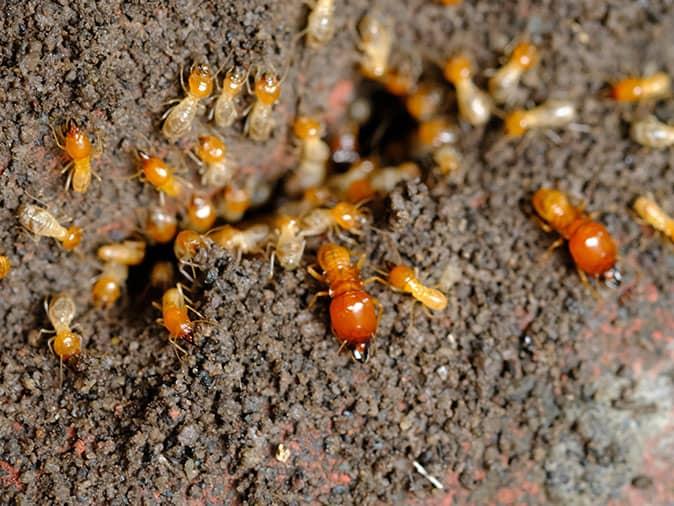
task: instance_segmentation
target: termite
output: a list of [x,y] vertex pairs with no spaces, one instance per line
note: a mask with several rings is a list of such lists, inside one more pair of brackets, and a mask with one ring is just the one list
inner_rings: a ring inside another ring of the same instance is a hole
[[495,73],[489,81],[489,91],[494,100],[498,103],[504,103],[510,100],[524,72],[534,67],[538,60],[538,55],[536,47],[528,42],[524,41],[517,44],[513,50],[508,62]]
[[278,213],[293,216],[302,216],[314,209],[325,205],[333,199],[333,194],[327,187],[321,186],[322,187],[310,188],[305,191],[302,198],[298,200],[294,200],[283,203],[278,209]]
[[270,229],[268,225],[264,224],[256,224],[243,229],[239,229],[229,225],[225,225],[212,230],[208,233],[208,237],[215,243],[224,249],[236,254],[236,262],[239,262],[243,254],[262,252],[270,234]]
[[302,236],[309,236],[320,235],[327,232],[331,232],[339,228],[358,235],[362,234],[364,227],[368,225],[369,221],[369,214],[356,205],[346,202],[340,202],[331,208],[318,208],[311,211],[302,218]]
[[381,18],[374,14],[366,14],[359,23],[360,40],[358,46],[363,53],[361,57],[360,68],[362,74],[366,77],[371,79],[378,80],[384,77],[388,71],[389,59],[393,43],[393,35],[389,18]]
[[477,87],[472,79],[472,66],[470,61],[465,55],[459,55],[448,60],[444,68],[444,75],[447,80],[455,86],[460,116],[470,124],[474,126],[484,125],[489,120],[493,108],[493,104],[489,95]]
[[376,333],[382,310],[381,304],[364,290],[365,283],[360,276],[360,265],[352,265],[349,251],[345,248],[333,243],[325,243],[319,249],[317,255],[317,262],[323,273],[319,273],[312,267],[308,267],[309,274],[319,281],[328,285],[329,291],[316,293],[310,305],[311,306],[319,296],[328,296],[332,299],[330,305],[330,320],[333,333],[343,346],[347,346],[356,362],[364,363],[368,360],[370,352],[370,344]]
[[631,138],[636,142],[647,147],[662,149],[674,145],[674,126],[669,125],[660,121],[654,115],[649,115],[643,119],[638,120],[632,123],[630,131]]
[[187,183],[175,175],[175,170],[158,157],[150,155],[142,150],[138,150],[137,154],[138,156],[141,174],[141,179],[145,180],[153,186],[160,194],[162,201],[164,195],[175,198],[180,198],[185,192]]
[[346,201],[356,203],[371,199],[377,195],[388,195],[399,183],[419,177],[421,172],[419,166],[413,162],[406,162],[397,166],[387,167],[376,170],[363,179],[354,181],[345,192]]
[[442,87],[435,83],[423,83],[412,93],[406,98],[405,103],[408,113],[417,120],[423,122],[437,116],[445,101],[445,91]]
[[633,205],[634,209],[641,219],[657,230],[661,232],[671,240],[674,241],[674,219],[670,216],[651,198],[644,196],[640,196],[635,201]]
[[234,223],[240,221],[246,212],[251,206],[251,193],[250,189],[241,186],[237,183],[230,183],[225,188],[219,201],[218,210],[219,215],[223,217],[227,222]]
[[195,152],[200,166],[200,170],[202,177],[202,185],[210,187],[220,188],[227,184],[234,175],[234,168],[227,156],[227,148],[223,141],[217,137],[212,135],[199,136]]
[[187,205],[186,212],[186,218],[188,226],[190,229],[200,233],[204,233],[212,227],[216,220],[217,216],[216,207],[209,197],[193,194]]
[[120,297],[123,285],[125,284],[128,277],[128,266],[124,264],[113,262],[106,262],[103,267],[102,272],[97,279],[92,288],[92,294],[94,305],[98,307],[108,307],[114,304]]
[[[45,310],[49,320],[54,330],[55,336],[49,340],[48,344],[54,354],[59,357],[60,363],[60,377],[62,382],[62,373],[63,363],[80,354],[82,338],[71,330],[71,324],[75,316],[76,310],[75,303],[69,295],[62,293],[52,297],[49,303],[45,300]],[[52,331],[41,330],[50,334]]]
[[161,304],[153,303],[154,306],[161,310],[162,314],[162,318],[157,319],[157,323],[163,326],[169,333],[169,342],[173,345],[176,350],[186,354],[187,352],[178,343],[181,339],[191,344],[194,342],[194,322],[189,318],[188,309],[200,316],[196,310],[186,304],[188,300],[183,293],[182,285],[179,282],[175,287],[167,289],[163,294]]
[[273,116],[273,106],[278,101],[281,91],[281,82],[277,76],[271,72],[264,72],[256,79],[254,87],[255,101],[248,115],[244,130],[244,133],[253,140],[261,142],[268,140],[274,127],[276,122]]
[[59,241],[67,252],[72,250],[78,246],[81,241],[83,233],[81,228],[77,226],[63,227],[51,213],[45,209],[29,204],[22,204],[18,210],[18,219],[22,226],[35,235],[46,237],[51,237]]
[[306,31],[306,42],[308,47],[315,49],[324,45],[332,39],[335,31],[334,12],[335,8],[334,4],[334,0],[304,0],[311,6],[312,10],[309,16]]
[[107,244],[100,247],[97,251],[97,255],[99,259],[105,262],[112,262],[129,266],[140,264],[143,260],[145,255],[146,245],[145,241],[135,241],[127,240],[120,243]]
[[93,173],[91,165],[92,158],[94,154],[94,150],[88,136],[77,124],[74,120],[70,119],[67,123],[65,129],[65,135],[61,134],[57,135],[55,130],[53,130],[56,143],[72,160],[63,168],[63,172],[69,171],[65,186],[66,190],[72,185],[73,191],[80,193],[86,192],[91,182],[91,177]]
[[553,243],[549,250],[550,251],[562,245],[564,240],[568,241],[569,249],[582,281],[587,284],[587,276],[603,278],[607,284],[617,286],[621,280],[621,276],[616,267],[617,256],[618,252],[616,243],[605,227],[600,223],[591,219],[582,209],[571,204],[566,194],[557,190],[546,188],[541,188],[533,196],[533,206],[537,214],[543,220],[541,224],[545,231],[556,230],[562,237]]
[[11,269],[11,263],[8,257],[4,255],[0,255],[0,279],[2,279],[6,277],[10,271]]
[[575,105],[572,102],[563,100],[550,100],[540,105],[529,110],[521,109],[515,110],[511,112],[505,117],[504,126],[506,134],[512,137],[522,136],[528,129],[558,128],[563,127],[574,121],[577,116]]
[[162,244],[170,242],[176,234],[177,230],[177,220],[175,214],[161,207],[153,207],[148,210],[145,228],[145,234],[154,242]]
[[248,76],[248,72],[242,67],[238,66],[234,66],[227,72],[222,85],[222,90],[216,101],[212,110],[212,115],[217,126],[221,128],[228,128],[239,118],[240,114],[237,105],[237,99],[246,83]]
[[415,299],[429,309],[440,311],[446,308],[448,302],[446,296],[441,292],[434,288],[428,287],[421,282],[412,268],[403,264],[394,266],[389,272],[387,279],[388,283],[394,289],[402,292],[411,294]]
[[209,65],[205,63],[192,65],[188,79],[188,83],[187,87],[183,86],[186,96],[176,105],[167,111],[164,116],[165,118],[162,129],[162,133],[168,140],[172,142],[188,133],[196,116],[201,100],[206,99],[212,93],[214,77]]
[[[191,281],[193,282],[195,274],[194,270],[197,265],[193,263],[193,260],[201,248],[208,247],[211,243],[210,239],[206,236],[191,230],[182,230],[176,237],[174,243],[174,253],[180,264],[180,272]],[[189,276],[184,270],[184,265],[191,265],[193,276]]]
[[649,76],[643,77],[629,77],[616,82],[612,87],[611,94],[614,99],[619,102],[632,102],[653,99],[663,98],[671,95],[671,81],[669,76],[663,72],[659,72]]
[[292,195],[296,195],[309,188],[321,185],[325,179],[327,162],[330,157],[330,147],[321,139],[322,127],[319,121],[314,118],[303,116],[296,119],[293,127],[295,135],[301,143],[301,152],[299,164],[285,185],[286,192]]
[[273,274],[274,258],[277,258],[282,267],[287,270],[294,270],[300,265],[305,247],[306,243],[300,232],[300,222],[296,217],[287,215],[280,215],[275,218],[274,223],[277,235],[276,242],[271,262],[271,270]]
[[360,180],[366,179],[375,171],[377,167],[373,160],[366,158],[351,165],[347,171],[340,174],[331,175],[328,179],[326,184],[329,189],[337,195],[344,196],[353,183]]
[[454,146],[458,140],[458,129],[446,116],[439,116],[432,119],[421,122],[417,132],[417,147],[421,155],[432,154],[433,159],[440,173],[444,174],[448,174],[458,169],[460,165],[461,158],[458,151]]

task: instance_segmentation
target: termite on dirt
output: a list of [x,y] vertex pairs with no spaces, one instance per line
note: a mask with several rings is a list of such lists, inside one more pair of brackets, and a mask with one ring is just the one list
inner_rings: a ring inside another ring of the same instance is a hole
[[[174,253],[180,265],[179,271],[189,280],[193,282],[195,273],[194,270],[197,265],[193,263],[193,260],[201,248],[207,247],[211,244],[211,240],[206,236],[191,230],[182,230],[177,235],[174,242]],[[184,271],[185,265],[189,265],[192,269],[194,275],[190,276]]]
[[330,147],[321,139],[322,131],[322,126],[317,119],[305,116],[301,116],[295,120],[293,128],[294,133],[301,145],[301,152],[298,166],[286,182],[285,186],[286,192],[292,195],[297,195],[309,188],[320,186],[325,179],[328,161],[330,157]]
[[243,89],[248,79],[248,71],[238,65],[231,68],[227,73],[222,84],[222,90],[215,103],[211,113],[216,125],[220,128],[229,128],[239,117],[241,113],[238,108],[237,104],[237,100]]
[[95,307],[108,307],[114,304],[119,298],[123,287],[128,277],[128,266],[124,264],[113,262],[106,262],[103,267],[102,272],[97,279],[92,288],[92,296]]
[[177,230],[177,220],[175,214],[162,207],[153,207],[148,210],[145,226],[145,233],[150,239],[156,243],[162,244],[170,242],[176,234]]
[[289,201],[282,204],[278,209],[278,214],[282,215],[303,216],[312,210],[325,205],[333,199],[333,193],[326,187],[322,186],[320,187],[310,188],[305,191],[301,199]]
[[362,18],[358,26],[360,35],[360,39],[358,46],[362,53],[360,61],[360,69],[362,74],[369,79],[378,80],[382,79],[386,74],[388,70],[390,54],[393,46],[393,33],[390,19],[374,13],[369,13]]
[[348,202],[340,202],[331,208],[318,208],[311,211],[302,218],[302,236],[311,236],[320,235],[327,232],[331,233],[336,230],[341,229],[359,235],[363,233],[363,229],[369,224],[369,213],[360,208],[360,206],[352,204]]
[[417,120],[423,122],[437,116],[445,101],[445,89],[436,83],[427,82],[422,84],[406,98],[405,103],[407,111]]
[[71,325],[76,313],[76,306],[72,298],[68,294],[61,293],[52,297],[48,304],[45,299],[45,310],[54,331],[41,330],[41,332],[50,333],[55,333],[54,337],[50,339],[48,343],[50,348],[55,355],[59,357],[60,363],[60,378],[62,383],[62,375],[63,363],[74,357],[78,356],[81,352],[81,344],[82,340],[81,336],[72,332]]
[[364,286],[370,280],[363,281],[360,276],[360,269],[363,258],[356,266],[351,263],[350,252],[345,248],[333,243],[325,243],[318,249],[317,260],[322,273],[317,272],[311,265],[308,269],[308,273],[317,280],[328,285],[329,290],[315,294],[310,304],[312,307],[318,297],[328,296],[332,299],[330,305],[330,318],[332,331],[341,344],[350,350],[354,359],[363,364],[369,359],[371,342],[375,335],[382,312],[382,305],[364,290]]
[[174,198],[179,198],[186,193],[188,183],[175,175],[175,170],[159,157],[153,156],[141,150],[137,150],[141,179],[151,184],[160,194],[160,201],[163,202],[164,195]]
[[489,81],[489,91],[496,103],[505,103],[509,101],[518,85],[523,74],[535,66],[538,60],[538,53],[536,47],[528,41],[522,41],[515,46],[507,63],[495,72]]
[[38,236],[51,237],[61,242],[63,248],[67,251],[73,250],[80,244],[83,233],[81,228],[73,225],[66,229],[57,220],[49,211],[31,204],[22,204],[18,210],[18,219],[22,226],[32,233]]
[[218,188],[223,187],[233,178],[235,170],[233,165],[227,156],[227,148],[224,142],[214,135],[203,135],[198,138],[198,143],[194,150],[197,158],[195,160],[200,166],[200,172],[202,176],[201,182],[203,186]]
[[674,241],[674,219],[665,212],[657,203],[654,199],[644,196],[640,196],[634,202],[633,207],[640,218],[658,231],[662,233],[671,240]]
[[550,100],[538,106],[528,110],[522,109],[514,110],[507,114],[504,120],[504,126],[507,136],[516,137],[522,136],[528,130],[533,129],[558,128],[563,127],[573,122],[577,118],[576,107],[572,102],[564,100]]
[[652,148],[661,149],[674,145],[674,126],[669,125],[660,121],[654,115],[649,115],[644,118],[633,122],[630,129],[630,136],[636,142],[644,146]]
[[72,160],[63,168],[62,172],[68,171],[68,175],[65,186],[66,190],[72,185],[72,189],[77,193],[82,193],[86,192],[90,184],[93,172],[91,164],[94,155],[97,154],[94,150],[88,136],[84,130],[80,128],[74,120],[70,119],[66,124],[64,130],[58,133],[52,129],[56,143],[68,156]]
[[114,243],[101,246],[97,251],[97,255],[99,259],[105,262],[113,262],[130,266],[140,264],[143,260],[145,255],[146,245],[145,241],[138,241],[126,240],[120,243]]
[[193,194],[188,203],[186,209],[186,219],[188,228],[197,232],[203,233],[213,227],[217,217],[216,207],[210,197]]
[[187,351],[178,344],[181,339],[191,344],[194,342],[194,338],[195,322],[190,319],[188,311],[191,311],[201,317],[201,316],[195,309],[188,305],[189,299],[184,295],[182,286],[179,282],[175,287],[167,289],[163,294],[161,304],[153,303],[155,307],[161,310],[162,314],[162,318],[157,319],[157,323],[163,326],[169,333],[169,342],[173,345],[175,350],[187,355]]
[[608,286],[618,286],[621,281],[621,276],[616,266],[618,252],[616,243],[606,228],[600,223],[591,219],[582,209],[571,204],[566,194],[558,190],[547,188],[541,188],[534,195],[532,200],[534,209],[542,221],[541,226],[546,231],[554,230],[562,236],[550,246],[548,252],[560,246],[567,240],[570,252],[582,281],[587,285],[587,276],[603,279]]
[[162,133],[171,143],[188,133],[197,114],[201,101],[209,97],[213,89],[214,76],[209,65],[205,63],[193,64],[189,73],[187,88],[182,83],[182,71],[181,74],[181,83],[186,96],[164,114],[164,121],[162,129]]
[[478,88],[472,79],[473,74],[471,61],[464,55],[459,55],[449,59],[446,63],[444,69],[444,75],[447,80],[455,86],[460,116],[471,125],[475,126],[484,125],[489,119],[494,107],[490,96],[486,93]]
[[271,259],[271,271],[273,274],[274,259],[277,258],[280,265],[286,270],[294,270],[300,265],[306,244],[305,240],[301,234],[300,220],[294,216],[284,215],[279,215],[274,220],[274,226],[276,233],[276,240]]
[[405,162],[397,166],[394,166],[377,169],[371,173],[365,178],[353,182],[347,189],[345,193],[346,200],[351,203],[356,203],[368,200],[378,195],[383,196],[388,195],[399,183],[419,177],[421,173],[419,166],[413,162]]
[[631,102],[664,98],[671,95],[671,79],[665,72],[658,72],[649,76],[641,77],[629,77],[616,82],[611,89],[611,95],[613,99],[619,102]]
[[4,255],[0,255],[0,279],[2,279],[6,277],[11,270],[11,263],[8,257]]
[[410,294],[419,302],[429,309],[439,311],[444,310],[448,303],[445,295],[437,289],[426,286],[419,280],[415,270],[405,264],[400,264],[393,267],[389,272],[387,278],[387,282],[394,290]]
[[309,48],[316,49],[326,44],[333,38],[335,31],[335,26],[334,13],[335,9],[334,0],[304,0],[311,8],[311,12],[308,17],[306,30],[306,43]]
[[270,236],[270,229],[268,225],[264,224],[256,224],[243,229],[239,229],[229,225],[225,225],[212,230],[208,233],[208,237],[216,244],[229,251],[235,253],[236,257],[235,262],[239,262],[243,254],[256,253],[264,252],[264,246],[267,242]]
[[421,155],[431,154],[434,161],[439,172],[443,174],[449,174],[459,168],[461,162],[461,158],[459,153],[455,146],[458,140],[458,129],[454,123],[446,116],[440,116],[421,122],[418,128],[416,139],[417,149]]
[[255,100],[249,113],[247,119],[244,129],[244,133],[254,141],[262,142],[268,140],[275,126],[276,122],[273,116],[273,108],[280,96],[281,92],[281,81],[275,73],[268,71],[260,74],[255,81],[254,88]]

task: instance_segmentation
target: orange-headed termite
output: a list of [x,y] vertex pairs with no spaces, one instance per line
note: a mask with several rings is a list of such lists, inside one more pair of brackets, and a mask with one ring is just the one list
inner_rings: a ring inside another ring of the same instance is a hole
[[147,181],[159,192],[162,199],[164,194],[170,197],[179,198],[185,193],[186,182],[176,176],[174,169],[158,157],[150,155],[144,151],[138,150],[138,156],[141,174],[141,178]]
[[302,218],[302,236],[309,236],[319,235],[339,228],[358,235],[362,234],[365,227],[369,222],[369,213],[365,211],[358,206],[347,202],[340,202],[331,208],[318,208],[311,211]]
[[237,99],[246,83],[248,72],[243,68],[239,66],[233,66],[227,73],[224,79],[221,92],[216,101],[212,110],[212,114],[216,125],[221,128],[228,128],[237,120],[240,114],[237,105]]
[[194,150],[200,164],[200,172],[202,176],[202,184],[209,187],[220,188],[227,184],[232,178],[234,174],[234,168],[227,156],[227,148],[223,141],[217,137],[212,135],[205,135],[199,137],[197,146]]
[[71,226],[68,228],[63,227],[51,213],[45,209],[29,204],[24,204],[19,207],[18,214],[18,219],[22,226],[35,235],[46,237],[51,237],[59,241],[67,252],[79,246],[83,233],[81,228],[76,226]]
[[616,101],[623,102],[632,102],[653,99],[659,99],[671,95],[671,81],[669,76],[663,72],[659,72],[649,76],[643,77],[628,77],[617,82],[612,86],[611,95]]
[[674,242],[674,219],[670,216],[651,198],[644,196],[640,196],[635,201],[633,206],[640,218],[657,230],[661,232]]
[[191,128],[199,107],[200,101],[208,97],[211,93],[213,89],[213,74],[208,64],[202,63],[193,65],[190,71],[187,88],[185,90],[186,96],[176,105],[166,112],[162,130],[163,135],[172,142],[188,133]]
[[436,289],[424,285],[417,277],[414,270],[408,266],[403,264],[394,266],[388,273],[388,283],[395,289],[412,295],[416,300],[420,302],[426,307],[433,310],[443,310],[447,305],[447,298],[443,293]]
[[285,184],[286,191],[291,195],[298,195],[307,189],[321,185],[325,179],[327,162],[330,157],[330,150],[327,144],[321,139],[322,127],[319,121],[314,118],[303,116],[296,119],[293,127],[295,135],[301,143],[301,153],[298,166]]
[[277,237],[274,251],[272,254],[272,272],[273,270],[274,257],[278,259],[279,264],[286,270],[292,270],[297,268],[301,262],[306,243],[300,232],[300,221],[295,217],[287,215],[281,215],[276,217],[274,221]]
[[130,266],[140,264],[143,260],[145,255],[146,245],[145,241],[135,241],[127,240],[120,243],[114,243],[101,246],[97,251],[97,255],[99,259],[105,262],[113,262]]
[[91,182],[91,177],[93,173],[91,165],[92,158],[94,154],[94,150],[87,134],[79,127],[75,121],[71,119],[67,122],[64,134],[54,132],[57,145],[64,150],[71,160],[62,171],[64,172],[69,171],[68,177],[66,181],[66,190],[72,184],[73,190],[78,193],[86,192]]
[[522,136],[527,130],[532,129],[558,128],[563,127],[574,121],[577,116],[575,105],[572,102],[563,100],[550,100],[538,106],[528,110],[522,109],[515,110],[507,114],[504,121],[504,126],[506,134],[512,137]]
[[523,74],[537,63],[538,57],[536,47],[529,42],[523,41],[516,45],[507,63],[494,74],[489,81],[489,91],[494,100],[498,103],[504,103],[510,100]]
[[11,263],[8,257],[4,255],[0,255],[0,279],[1,279],[5,278],[10,271],[11,269]]
[[248,115],[244,130],[245,134],[255,141],[264,141],[268,140],[275,126],[276,122],[273,116],[273,107],[277,102],[281,93],[281,82],[275,74],[271,72],[264,72],[255,81],[254,89],[255,101]]
[[177,220],[175,214],[161,207],[153,207],[148,210],[145,228],[145,234],[154,242],[162,244],[170,242],[176,234],[177,230]]
[[236,254],[236,261],[239,262],[242,254],[263,252],[265,244],[269,238],[270,234],[270,229],[268,225],[264,224],[256,224],[243,229],[239,229],[229,225],[225,225],[212,230],[208,233],[208,237],[216,244],[225,249]]
[[473,72],[470,60],[466,56],[460,55],[448,60],[444,68],[444,74],[446,79],[455,86],[460,116],[471,125],[476,126],[485,124],[489,119],[494,106],[489,95],[483,91],[479,89],[472,79]]
[[187,205],[186,212],[187,225],[190,229],[200,233],[204,233],[212,227],[216,220],[217,216],[216,207],[209,197],[193,194]]

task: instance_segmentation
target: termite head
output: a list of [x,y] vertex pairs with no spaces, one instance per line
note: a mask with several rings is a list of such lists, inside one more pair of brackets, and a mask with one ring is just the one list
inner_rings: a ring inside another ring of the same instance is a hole
[[207,97],[211,94],[213,87],[213,74],[210,67],[206,62],[193,65],[188,80],[188,88],[189,94],[198,99],[202,99]]
[[533,206],[536,212],[542,219],[556,228],[566,223],[575,217],[575,212],[566,195],[562,191],[546,188],[540,188],[534,195],[532,199]]
[[365,227],[368,223],[368,213],[362,210],[356,205],[346,202],[338,202],[332,210],[332,214],[333,218],[338,225],[345,230],[357,231]]
[[91,155],[92,147],[89,139],[85,132],[81,130],[73,118],[67,121],[64,143],[64,149],[69,156],[74,160],[85,158]]
[[213,164],[222,162],[224,160],[227,153],[227,148],[223,141],[217,137],[212,135],[205,135],[198,138],[198,144],[195,150],[198,157],[206,164]]
[[293,129],[295,136],[302,140],[313,139],[319,138],[321,134],[321,124],[314,118],[302,116],[296,119],[293,126]]
[[472,72],[472,67],[470,59],[464,55],[459,55],[449,59],[445,65],[444,70],[445,79],[454,84],[471,78]]
[[370,342],[365,342],[363,343],[358,343],[349,346],[353,359],[360,363],[364,364],[368,361],[370,353]]
[[164,161],[157,157],[152,156],[139,149],[138,154],[142,171],[145,178],[149,183],[156,187],[162,186],[169,182],[172,175],[172,172],[170,168]]
[[504,127],[507,135],[513,137],[518,137],[523,135],[527,129],[526,119],[528,118],[525,110],[514,110],[507,115],[504,120]]
[[514,49],[512,53],[511,60],[517,64],[521,69],[527,70],[533,67],[538,62],[538,55],[536,47],[532,44],[528,42],[520,42]]
[[55,337],[52,345],[53,351],[61,360],[65,361],[79,354],[81,350],[81,337],[73,332],[67,331],[59,332]]
[[77,226],[72,226],[67,229],[67,233],[66,237],[62,241],[63,248],[67,251],[73,250],[80,244],[82,237],[83,233],[81,228]]
[[277,101],[280,95],[281,91],[280,81],[276,75],[269,72],[264,72],[261,77],[256,80],[255,85],[255,95],[260,102],[267,105],[272,105]]
[[236,65],[229,70],[226,75],[223,84],[223,91],[229,95],[234,96],[241,92],[248,76],[248,72],[243,67]]

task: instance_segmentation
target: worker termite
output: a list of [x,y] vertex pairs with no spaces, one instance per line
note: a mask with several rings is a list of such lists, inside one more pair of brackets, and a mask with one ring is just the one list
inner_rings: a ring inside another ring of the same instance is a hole
[[165,118],[162,129],[162,133],[168,140],[172,142],[183,136],[190,130],[195,117],[198,111],[200,101],[210,96],[213,89],[213,85],[214,77],[209,65],[205,63],[192,65],[188,79],[187,87],[183,86],[186,96],[176,105],[167,111],[164,116]]
[[240,221],[251,206],[251,192],[248,188],[242,187],[237,183],[231,183],[226,186],[219,201],[218,210],[219,215],[223,217],[227,222],[234,223]]
[[611,92],[612,98],[619,102],[632,102],[653,99],[663,98],[671,95],[671,81],[669,76],[663,72],[659,72],[649,76],[643,77],[629,77],[616,82],[612,87]]
[[489,120],[493,108],[493,104],[489,95],[483,91],[479,89],[472,79],[472,66],[470,61],[466,56],[460,55],[448,60],[444,68],[444,75],[447,80],[455,86],[460,116],[470,124],[474,126],[484,125]]
[[145,241],[135,241],[127,240],[120,243],[107,244],[100,247],[97,251],[97,255],[99,259],[105,262],[112,262],[129,266],[140,264],[143,260],[145,255],[146,245]]
[[293,270],[297,268],[301,261],[306,243],[300,232],[300,221],[296,217],[287,215],[280,215],[275,218],[274,223],[277,236],[274,251],[271,258],[271,271],[273,275],[274,258],[278,258],[279,264],[286,270]]
[[360,64],[361,73],[366,77],[371,79],[378,80],[384,77],[388,70],[389,60],[390,55],[393,44],[393,36],[390,19],[380,17],[372,13],[364,16],[359,24],[360,40],[358,46],[362,53]]
[[175,170],[158,157],[150,155],[142,150],[137,151],[140,168],[141,179],[143,179],[152,185],[156,190],[160,192],[160,201],[163,202],[164,195],[175,198],[180,198],[185,192],[187,183],[175,175]]
[[94,305],[98,307],[108,307],[112,305],[117,301],[121,294],[122,288],[128,277],[128,266],[124,264],[109,261],[104,264],[102,272],[97,279],[92,288],[92,294]]
[[550,100],[540,105],[528,110],[521,109],[515,110],[507,114],[504,121],[504,126],[506,134],[512,137],[522,136],[528,129],[557,128],[565,126],[574,121],[577,117],[575,105],[571,101],[557,100]]
[[345,197],[348,202],[356,203],[368,200],[378,195],[388,195],[400,182],[410,180],[420,176],[421,172],[419,166],[413,162],[405,162],[397,166],[387,167],[373,171],[369,176],[363,179],[354,181],[345,192]]
[[256,100],[253,104],[247,119],[243,132],[253,140],[261,142],[268,140],[275,125],[275,120],[273,116],[273,106],[278,101],[281,91],[281,82],[277,76],[271,72],[264,72],[255,80],[254,91]]
[[80,354],[82,337],[72,332],[71,325],[72,321],[75,317],[76,309],[75,303],[69,295],[62,293],[52,297],[49,303],[45,300],[45,310],[54,331],[41,330],[41,333],[55,333],[55,336],[49,340],[48,344],[54,354],[59,357],[60,363],[60,378],[62,383],[62,375],[63,363]]
[[[179,270],[188,280],[193,281],[196,275],[195,268],[199,266],[192,261],[201,248],[210,246],[211,242],[208,237],[191,230],[182,230],[176,237],[174,243],[174,253],[180,265]],[[188,275],[183,269],[188,264],[192,270],[192,276]]]
[[634,209],[641,219],[657,230],[661,232],[671,240],[674,241],[674,219],[670,216],[651,198],[644,196],[640,196],[635,201],[633,205]]
[[59,241],[67,252],[72,250],[78,246],[81,241],[83,233],[81,228],[77,226],[63,227],[51,213],[45,209],[29,204],[22,204],[18,210],[18,219],[22,226],[35,235],[46,237],[51,237]]
[[170,242],[176,234],[177,230],[177,220],[175,214],[161,207],[153,207],[148,210],[145,228],[145,234],[154,242],[162,244]]
[[312,210],[302,218],[302,236],[309,236],[320,235],[327,232],[331,233],[335,230],[340,228],[351,233],[359,235],[363,233],[363,228],[369,224],[369,213],[362,209],[357,205],[346,202],[340,202],[331,208],[320,208]]
[[175,350],[187,354],[186,350],[177,343],[181,340],[184,340],[191,344],[194,342],[194,325],[196,322],[191,320],[188,313],[188,309],[201,317],[201,315],[193,308],[187,304],[188,299],[183,293],[182,285],[179,282],[176,287],[170,288],[163,293],[161,304],[153,303],[154,306],[161,310],[162,314],[162,318],[157,319],[157,323],[163,326],[169,333],[169,342],[173,345]]
[[322,187],[310,188],[305,191],[302,198],[298,200],[294,200],[283,203],[278,209],[278,213],[282,215],[302,216],[316,208],[325,205],[333,199],[333,194],[328,188],[321,186]]
[[674,145],[674,126],[669,125],[660,121],[653,115],[648,116],[632,123],[630,130],[631,138],[636,142],[644,146],[659,149],[665,148]]
[[11,263],[8,257],[4,255],[0,255],[0,279],[1,279],[5,278],[10,271],[11,269]]
[[220,188],[227,184],[232,178],[234,174],[234,168],[227,156],[227,148],[223,141],[217,137],[212,135],[205,135],[199,137],[195,152],[200,168],[200,172],[202,176],[202,184],[206,186]]
[[434,118],[420,123],[417,133],[416,141],[418,150],[421,155],[431,154],[434,161],[439,172],[443,174],[448,174],[458,169],[460,165],[461,157],[454,145],[458,140],[458,129],[446,116],[439,116]]
[[360,267],[363,257],[357,265],[352,265],[349,251],[345,248],[333,243],[325,243],[319,249],[317,255],[317,262],[323,273],[319,273],[312,267],[308,267],[309,274],[319,281],[328,285],[329,290],[315,294],[310,304],[310,308],[319,296],[328,296],[332,299],[330,305],[330,320],[333,333],[343,346],[347,346],[356,361],[364,363],[368,360],[370,352],[370,344],[376,333],[382,310],[381,304],[373,297],[363,290],[367,281],[360,280]]
[[211,112],[216,125],[221,128],[228,128],[239,118],[240,112],[237,107],[237,99],[246,83],[248,76],[248,72],[243,68],[239,66],[234,66],[227,72],[222,85],[222,90],[215,103]]
[[607,229],[601,224],[591,219],[582,209],[571,204],[563,192],[547,188],[542,188],[535,193],[532,200],[535,211],[542,220],[541,225],[546,231],[554,230],[563,236],[552,244],[549,251],[563,245],[564,239],[568,241],[569,249],[582,281],[587,284],[587,274],[591,277],[601,277],[609,286],[617,286],[621,280],[621,276],[615,265],[617,260],[617,246]]
[[406,98],[405,103],[408,112],[418,121],[426,121],[436,116],[442,107],[445,101],[445,91],[442,87],[435,83],[423,83],[412,93]]
[[410,294],[419,302],[429,309],[440,311],[446,308],[447,304],[447,299],[445,295],[437,289],[426,286],[419,280],[414,270],[407,265],[401,264],[393,267],[389,272],[387,278],[388,284],[395,290]]
[[186,218],[188,226],[190,229],[200,233],[204,233],[212,227],[215,222],[217,217],[216,208],[211,199],[207,197],[193,194],[188,203],[186,209]]
[[317,119],[303,116],[296,119],[294,123],[294,133],[301,143],[301,152],[299,164],[291,176],[286,182],[285,189],[291,195],[296,195],[309,188],[321,185],[325,179],[327,162],[330,157],[330,147],[321,139],[322,127]]
[[334,0],[304,0],[312,9],[307,21],[306,34],[306,42],[308,47],[315,49],[325,44],[331,40],[335,32],[334,13],[335,8],[334,4]]
[[72,160],[63,168],[63,172],[69,171],[65,186],[66,190],[72,185],[73,190],[78,193],[85,193],[90,185],[92,173],[91,162],[94,155],[94,150],[88,136],[77,124],[74,120],[70,119],[66,124],[64,134],[58,134],[53,130],[55,140],[57,144]]
[[538,60],[537,48],[529,42],[523,41],[516,45],[507,63],[498,70],[494,74],[489,81],[489,91],[494,100],[498,103],[504,103],[510,100],[523,74],[534,66]]
[[208,233],[208,237],[216,244],[229,251],[235,253],[236,257],[235,262],[239,262],[243,254],[264,252],[264,246],[268,239],[270,234],[270,229],[268,225],[264,224],[256,224],[243,229],[239,229],[229,225],[225,225],[212,230]]

